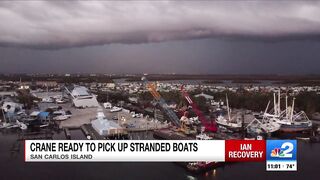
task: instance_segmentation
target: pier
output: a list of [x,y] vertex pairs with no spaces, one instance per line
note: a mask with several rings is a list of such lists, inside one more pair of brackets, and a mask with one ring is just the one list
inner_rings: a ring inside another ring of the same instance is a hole
[[160,139],[173,140],[193,140],[196,138],[191,136],[185,136],[187,135],[171,130],[173,129],[161,129],[163,130],[158,130],[154,131],[153,137],[156,139]]
[[85,124],[81,126],[81,129],[83,133],[87,136],[87,138],[89,137],[94,140],[105,140],[106,138],[98,134],[93,128],[90,124]]

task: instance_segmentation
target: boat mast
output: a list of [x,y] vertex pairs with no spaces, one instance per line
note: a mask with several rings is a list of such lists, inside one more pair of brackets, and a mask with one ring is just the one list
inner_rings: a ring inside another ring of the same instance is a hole
[[70,94],[70,95],[74,100],[75,98],[76,97],[72,95],[72,94],[66,86],[64,86],[64,87],[68,94]]
[[229,106],[228,97],[226,93],[226,101],[227,105],[228,117],[228,124],[231,120],[230,115],[230,110]]
[[291,111],[291,118],[290,119],[292,123],[293,121],[293,116],[294,108],[294,104],[295,98],[293,98],[292,106]]
[[281,99],[280,100],[281,96],[280,98],[280,91],[281,91],[279,88],[278,97],[278,116],[280,116],[281,111],[281,107],[280,103]]
[[262,121],[264,122],[265,120],[265,116],[268,110],[270,103],[270,101],[268,101],[268,103],[264,113]]
[[286,119],[288,119],[288,96],[286,94],[286,103],[285,101],[286,105],[286,111],[285,109],[286,115]]
[[45,84],[47,91],[47,97],[49,97],[49,91],[48,86],[45,82]]
[[275,93],[273,93],[274,97],[274,115],[277,115],[277,110],[276,97]]

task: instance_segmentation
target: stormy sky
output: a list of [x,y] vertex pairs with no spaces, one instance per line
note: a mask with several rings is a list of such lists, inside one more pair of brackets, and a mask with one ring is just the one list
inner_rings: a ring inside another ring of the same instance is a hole
[[0,1],[0,73],[149,73],[232,74],[261,74],[318,74],[320,69],[320,1],[283,1],[250,0],[236,1],[229,0],[209,1],[104,1]]

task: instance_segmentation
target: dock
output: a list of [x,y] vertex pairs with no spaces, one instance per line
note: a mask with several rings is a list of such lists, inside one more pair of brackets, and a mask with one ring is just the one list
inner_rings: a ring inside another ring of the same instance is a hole
[[174,140],[193,140],[196,138],[191,136],[186,136],[185,134],[178,132],[173,129],[160,129],[162,130],[158,130],[154,131],[153,137],[156,139]]
[[126,128],[126,131],[129,132],[137,132],[150,131],[155,131],[156,130],[167,129],[165,128],[151,127],[149,128]]
[[87,138],[88,137],[90,136],[91,138],[91,135],[88,129],[87,130],[87,125],[83,125],[81,126],[81,130]]
[[94,140],[105,140],[106,138],[102,136],[95,131],[91,125],[92,124],[85,124],[81,126],[81,129],[84,134],[88,137],[89,137]]

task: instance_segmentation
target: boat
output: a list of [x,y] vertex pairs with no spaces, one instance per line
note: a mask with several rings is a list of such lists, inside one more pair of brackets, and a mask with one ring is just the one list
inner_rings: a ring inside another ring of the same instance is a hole
[[45,123],[40,125],[39,124],[39,128],[44,128],[49,126],[51,124],[47,123]]
[[54,101],[58,104],[63,104],[67,102],[67,100],[62,98],[58,98]]
[[27,129],[27,125],[26,124],[21,122],[17,120],[15,121],[17,122],[7,123],[5,122],[0,125],[0,129],[5,129],[20,128],[21,130],[25,130]]
[[[198,173],[206,171],[210,169],[216,168],[217,167],[223,164],[221,163],[223,162],[207,161],[202,161],[200,162],[191,162],[187,163],[186,167],[188,171],[195,173]],[[204,133],[205,128],[203,126],[201,129],[201,133],[196,136],[196,139],[199,140],[212,140],[212,137],[211,137]]]
[[26,130],[27,129],[27,125],[17,120],[16,119],[16,123],[21,130]]
[[280,129],[281,132],[297,132],[310,131],[312,128],[312,121],[310,120],[309,119],[304,111],[296,112],[294,110],[295,102],[295,98],[293,98],[292,102],[292,106],[288,106],[288,96],[286,96],[286,109],[282,111],[281,110],[280,102],[281,98],[280,96],[280,92],[279,90],[278,97],[278,101],[276,101],[276,96],[274,93],[274,111],[270,113],[265,113],[264,116],[267,117],[270,122],[275,122],[279,124],[281,126]]
[[[231,116],[231,112],[229,106],[228,98],[226,94],[227,111],[227,113],[228,117],[226,119],[224,116],[220,115],[216,118],[216,123],[220,126],[224,127],[228,129],[236,132],[241,131],[242,127],[242,122],[240,118],[236,116],[235,115],[232,119]],[[234,119],[235,118],[237,119]]]
[[112,104],[109,102],[105,102],[107,103],[103,103],[104,108],[107,109],[111,109],[112,108]]
[[242,140],[262,140],[265,138],[263,136],[259,135],[255,136],[251,137],[253,136],[250,137],[246,137]]
[[285,132],[297,132],[308,131],[312,129],[312,122],[308,121],[300,122],[290,120],[286,119],[288,120],[282,120],[279,122],[278,120],[278,122],[281,126],[280,131]]
[[69,119],[67,118],[71,118],[69,116],[65,115],[60,115],[52,118],[54,119],[52,120],[59,121],[63,121]]
[[17,125],[15,124],[4,122],[1,124],[0,125],[0,129],[4,129],[8,128],[8,129],[13,127],[13,126],[17,127]]
[[212,137],[211,137],[204,133],[200,133],[202,134],[198,134],[196,137],[196,140],[212,140]]
[[143,114],[141,113],[136,113],[133,111],[131,112],[130,113],[131,117],[134,118],[142,118],[143,116]]
[[42,98],[41,102],[46,103],[54,103],[54,99],[50,97],[44,97],[46,98]]
[[276,122],[272,121],[269,120],[265,115],[268,109],[270,102],[271,101],[269,101],[265,110],[265,112],[261,119],[255,118],[248,124],[246,128],[248,133],[252,135],[258,136],[259,135],[266,135],[268,136],[280,130],[281,126],[281,125]]
[[205,128],[203,125],[200,130],[200,134],[196,135],[196,140],[212,140],[213,138],[209,136],[205,133],[204,134],[205,130]]
[[189,118],[192,124],[199,125],[201,124],[201,121],[200,121],[198,116],[194,117],[191,117]]
[[194,162],[188,163],[186,167],[188,171],[195,173],[199,173],[203,172],[219,167],[224,164],[221,162],[214,162],[211,161],[207,162]]
[[63,121],[72,117],[72,115],[70,111],[58,110],[59,111],[54,111],[53,114],[54,118],[53,116],[53,120],[58,121]]
[[278,123],[270,121],[261,121],[255,118],[247,125],[246,129],[249,134],[257,136],[258,135],[265,135],[270,136],[271,134],[276,132],[280,130],[281,125],[278,124]]
[[110,112],[118,112],[122,111],[122,108],[114,106],[114,108],[113,106],[110,110]]
[[263,131],[267,133],[272,133],[277,132],[280,128],[281,126],[279,124],[272,122],[262,122],[260,125],[261,129],[265,130]]
[[236,121],[237,122],[235,122],[224,117],[220,115],[220,116],[217,117],[216,122],[218,125],[219,126],[225,127],[225,128],[235,132],[241,131],[242,127],[242,123],[241,122],[238,118]]

